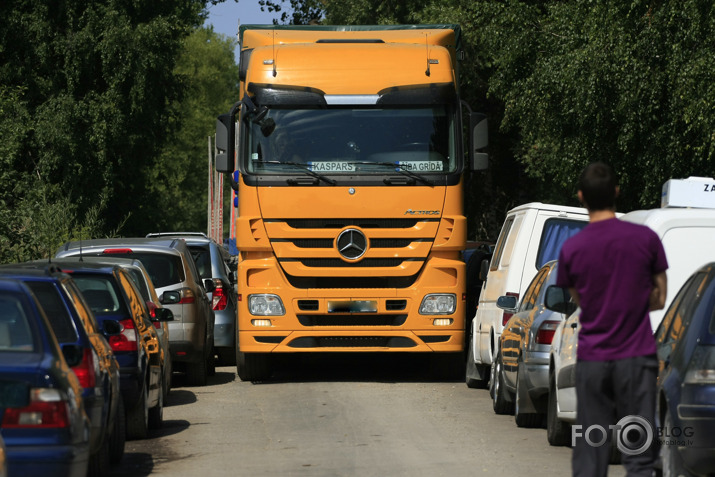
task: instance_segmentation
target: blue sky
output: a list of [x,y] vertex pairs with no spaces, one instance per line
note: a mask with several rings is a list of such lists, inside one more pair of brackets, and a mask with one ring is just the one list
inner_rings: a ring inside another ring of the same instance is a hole
[[[215,6],[207,6],[209,16],[206,23],[213,25],[214,31],[224,34],[237,41],[238,21],[242,24],[272,24],[274,18],[278,17],[281,13],[262,12],[259,5],[258,0],[227,0]],[[287,6],[291,5],[287,2]]]

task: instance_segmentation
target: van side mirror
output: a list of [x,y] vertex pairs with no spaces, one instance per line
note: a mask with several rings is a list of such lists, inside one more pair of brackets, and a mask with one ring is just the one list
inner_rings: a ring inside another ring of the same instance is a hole
[[565,314],[567,316],[572,314],[577,309],[577,305],[571,300],[571,296],[568,289],[560,287],[551,284],[546,290],[545,299],[545,304],[546,308],[552,311]]

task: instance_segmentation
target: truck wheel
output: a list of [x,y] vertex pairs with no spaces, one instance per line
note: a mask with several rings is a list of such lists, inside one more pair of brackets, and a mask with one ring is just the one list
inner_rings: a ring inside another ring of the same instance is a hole
[[128,439],[143,439],[147,437],[148,419],[149,411],[147,405],[147,394],[148,390],[146,385],[144,385],[139,401],[134,408],[127,413],[127,419],[126,430]]
[[270,355],[262,353],[244,353],[239,351],[236,358],[237,364],[237,374],[242,381],[257,381],[264,380],[270,377],[271,371]]

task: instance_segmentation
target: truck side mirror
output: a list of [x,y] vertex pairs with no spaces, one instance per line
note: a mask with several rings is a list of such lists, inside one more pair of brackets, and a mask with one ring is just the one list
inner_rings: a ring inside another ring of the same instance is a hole
[[233,127],[231,113],[219,115],[216,122],[216,147],[218,150],[215,160],[215,165],[217,172],[224,173],[231,173],[234,169],[233,164],[234,150],[232,136],[230,132]]
[[488,123],[486,115],[474,112],[469,114],[470,122],[469,147],[470,170],[484,170],[488,168],[488,154],[484,152],[479,151],[488,146]]

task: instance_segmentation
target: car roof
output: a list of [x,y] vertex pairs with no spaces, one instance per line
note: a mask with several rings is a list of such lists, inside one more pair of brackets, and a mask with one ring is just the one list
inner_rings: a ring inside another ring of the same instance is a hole
[[135,238],[126,238],[124,239],[100,239],[85,241],[66,242],[58,251],[57,256],[64,256],[70,253],[73,255],[79,255],[86,251],[88,253],[96,253],[111,248],[130,248],[137,251],[149,251],[159,253],[169,253],[181,255],[181,252],[189,253],[184,241],[180,239],[157,239]]
[[53,280],[70,277],[59,268],[53,264],[43,260],[42,262],[38,261],[0,265],[0,276],[17,276],[30,277],[39,279],[44,278],[49,280]]
[[150,233],[146,235],[147,238],[168,237],[200,237],[208,239],[208,237],[205,233],[201,232],[158,232],[154,233]]

